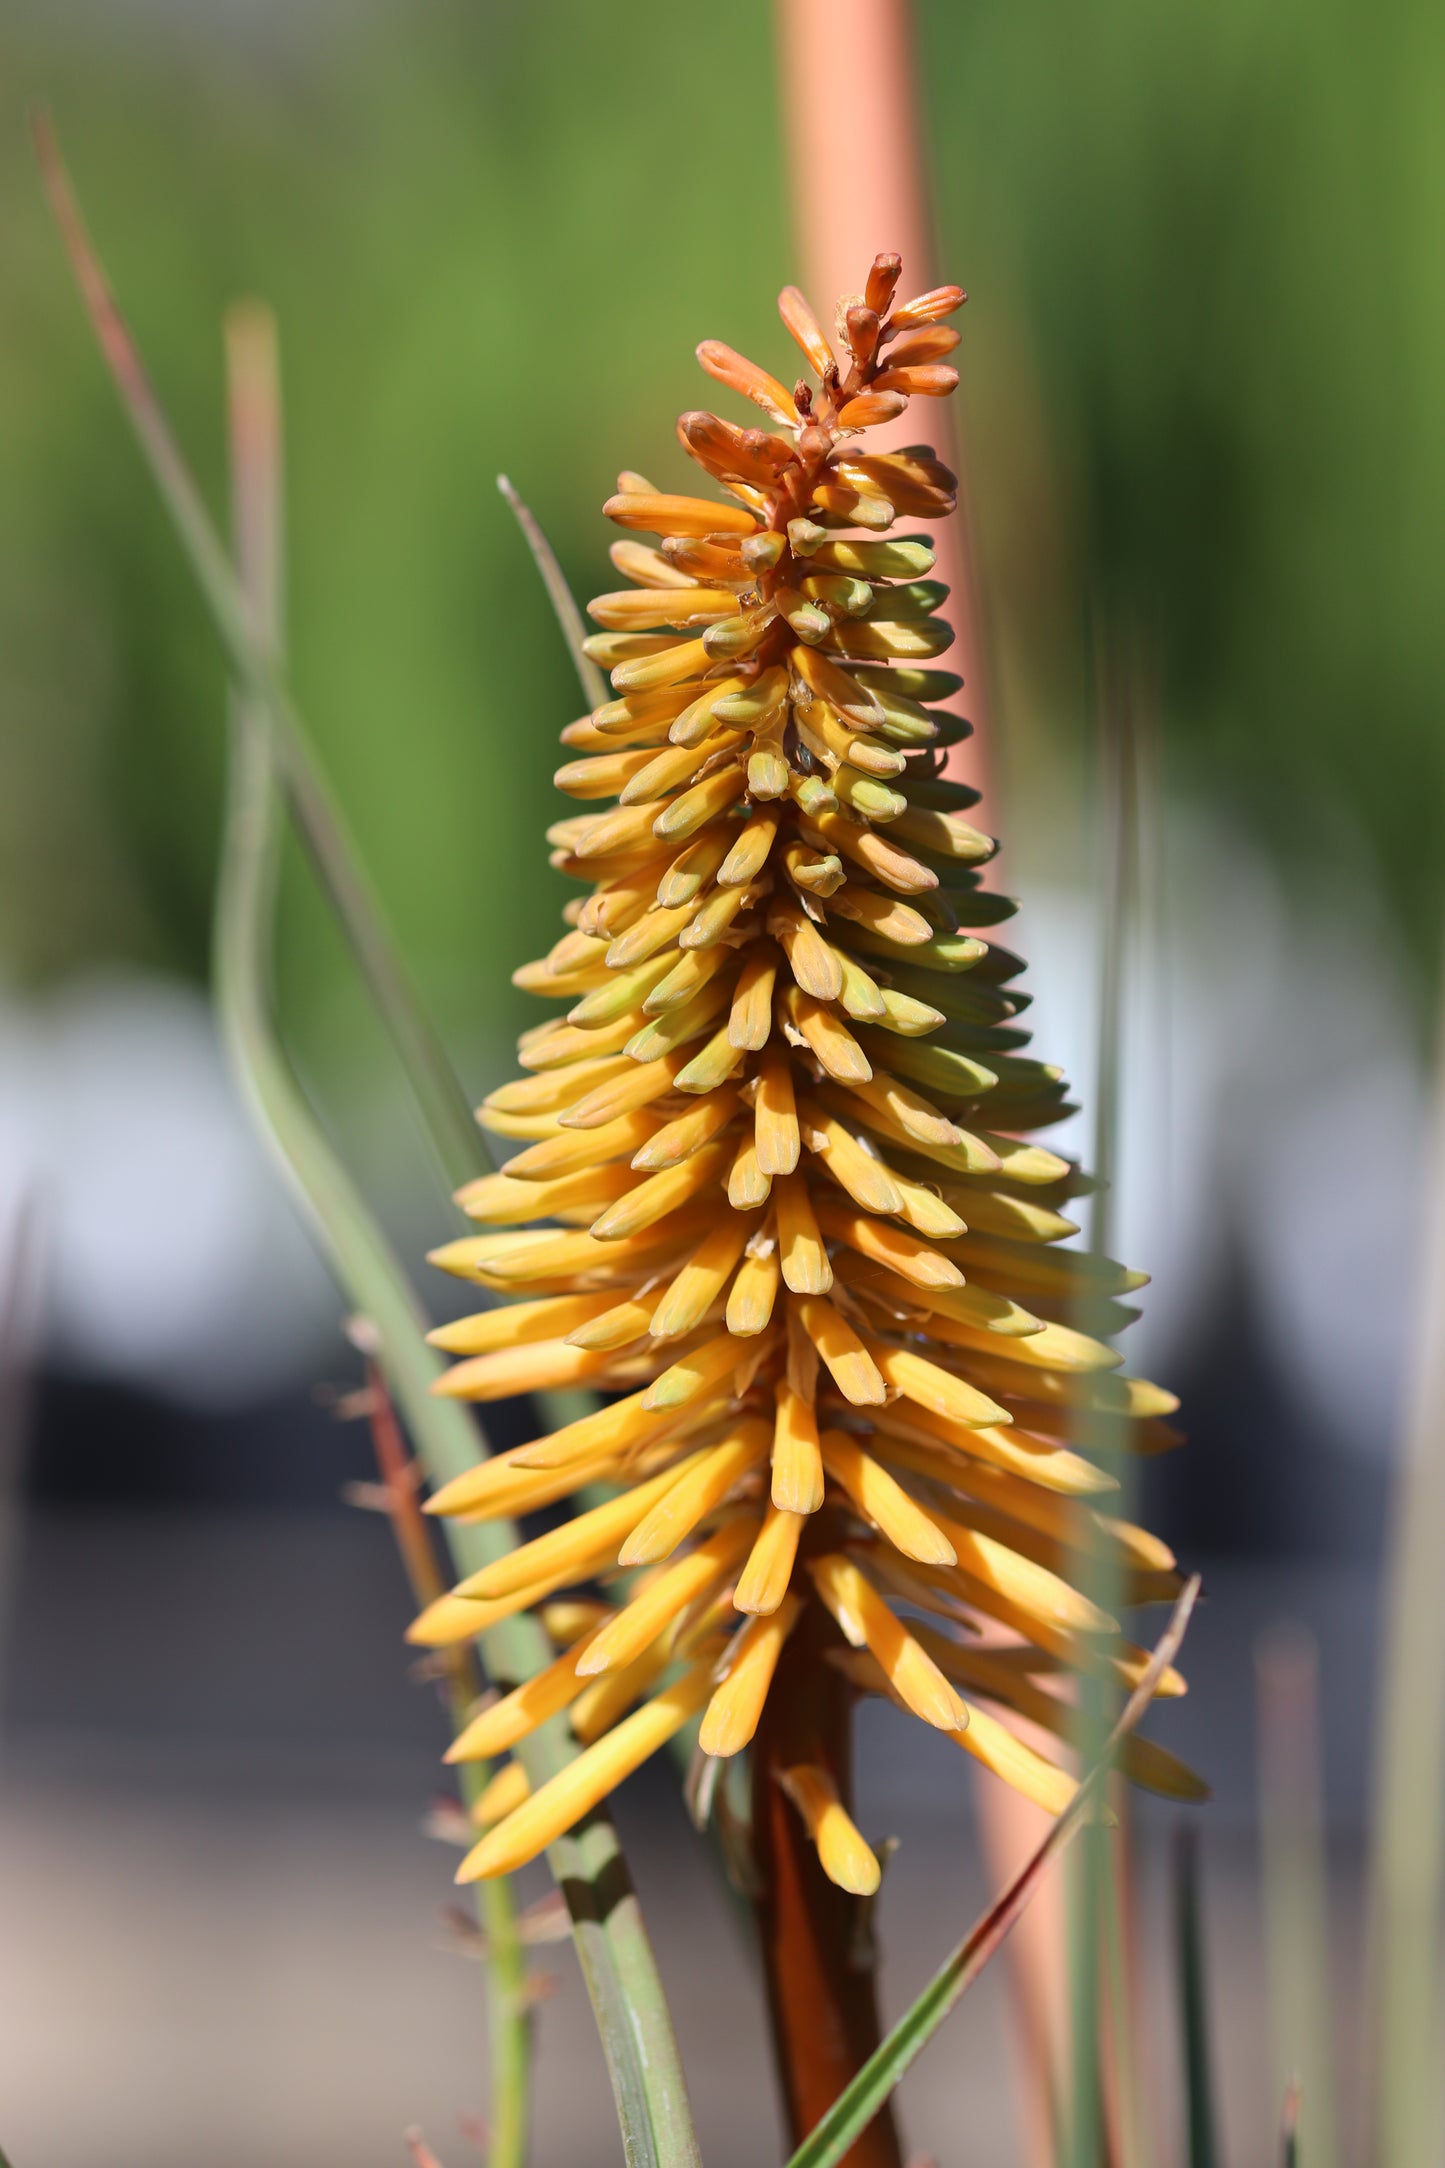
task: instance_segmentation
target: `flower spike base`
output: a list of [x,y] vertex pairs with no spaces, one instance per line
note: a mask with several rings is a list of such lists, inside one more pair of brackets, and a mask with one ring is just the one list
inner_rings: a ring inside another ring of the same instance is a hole
[[[461,1876],[503,1874],[532,1859],[669,1739],[696,1721],[705,1754],[755,1753],[756,1834],[765,1866],[804,1846],[850,1910],[877,1885],[879,1865],[848,1814],[847,1700],[884,1694],[1051,1812],[1076,1789],[1064,1762],[1010,1729],[1009,1714],[1062,1741],[1071,1721],[1056,1675],[1073,1667],[1131,1683],[1146,1659],[1076,1583],[1075,1562],[1098,1560],[1126,1603],[1171,1597],[1180,1586],[1166,1547],[1108,1511],[1116,1478],[1077,1449],[1073,1434],[1103,1414],[1124,1451],[1168,1445],[1172,1396],[1119,1372],[1114,1350],[1071,1326],[1083,1302],[1114,1331],[1142,1276],[1062,1245],[1085,1176],[1029,1135],[1069,1113],[1061,1073],[1027,1054],[1019,960],[993,938],[1013,906],[982,884],[993,843],[966,819],[975,794],[944,775],[944,755],[969,726],[944,706],[961,683],[936,664],[951,642],[924,524],[953,512],[955,479],[925,447],[871,454],[867,430],[953,388],[955,286],[897,303],[898,259],[882,255],[826,333],[795,288],[780,296],[782,318],[813,374],[792,386],[713,340],[697,353],[713,380],[762,412],[767,429],[692,411],[678,421],[680,443],[723,494],[668,495],[628,472],[604,509],[624,532],[610,554],[626,586],[594,599],[588,651],[616,695],[562,733],[571,756],[556,779],[585,809],[550,830],[554,866],[590,885],[551,952],[516,980],[561,1008],[520,1042],[525,1077],[491,1094],[479,1118],[513,1149],[502,1171],[460,1192],[480,1231],[439,1251],[435,1262],[507,1300],[432,1336],[457,1359],[439,1389],[472,1400],[583,1386],[608,1395],[602,1408],[447,1485],[429,1509],[466,1518],[525,1514],[589,1491],[587,1508],[464,1582],[415,1622],[413,1640],[436,1647],[537,1606],[559,1651],[553,1664],[482,1711],[453,1752],[491,1759],[565,1712],[584,1751],[482,1832]],[[1124,1772],[1158,1790],[1192,1797],[1198,1780],[1159,1748],[1131,1739]],[[842,2060],[866,2044],[871,2017],[856,1997]],[[800,2120],[821,2104],[802,2082],[789,2088]]]

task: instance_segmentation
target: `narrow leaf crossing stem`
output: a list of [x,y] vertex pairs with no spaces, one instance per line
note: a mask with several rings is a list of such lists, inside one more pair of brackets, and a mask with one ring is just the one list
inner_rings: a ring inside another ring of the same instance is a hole
[[1100,1798],[1118,1748],[1146,1713],[1161,1679],[1180,1648],[1200,1587],[1199,1577],[1191,1577],[1175,1605],[1169,1624],[1095,1763],[1071,1801],[1015,1880],[973,1927],[787,2164],[787,2168],[835,2168],[1010,1931],[1055,1857],[1070,1843]]

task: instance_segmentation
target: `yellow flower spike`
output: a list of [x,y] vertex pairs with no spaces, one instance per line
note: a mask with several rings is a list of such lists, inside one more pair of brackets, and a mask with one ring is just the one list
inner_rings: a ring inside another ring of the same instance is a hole
[[591,1235],[599,1242],[619,1241],[652,1227],[715,1183],[732,1157],[728,1144],[722,1140],[704,1147],[678,1164],[640,1180],[629,1166],[622,1170],[630,1185],[592,1222]]
[[886,1166],[870,1155],[838,1118],[810,1098],[803,1101],[798,1112],[805,1144],[819,1157],[837,1183],[868,1213],[891,1214],[901,1211],[903,1200],[896,1183]]
[[853,1560],[835,1553],[807,1560],[807,1569],[819,1594],[853,1647],[865,1647],[873,1654],[900,1699],[917,1715],[936,1728],[950,1732],[967,1726],[968,1712],[935,1663],[898,1620],[874,1585]]
[[698,1735],[701,1751],[716,1757],[732,1756],[749,1744],[756,1730],[782,1647],[802,1611],[799,1597],[787,1593],[771,1614],[753,1617],[733,1637],[721,1662],[721,1682],[710,1697]]
[[439,1397],[485,1402],[537,1391],[566,1390],[586,1385],[603,1377],[609,1368],[611,1356],[555,1340],[544,1340],[466,1358],[432,1382],[431,1392]]
[[532,1144],[503,1165],[501,1175],[512,1180],[545,1183],[605,1163],[630,1152],[635,1155],[654,1135],[658,1126],[654,1117],[640,1110],[592,1131],[570,1131],[559,1126],[551,1136]]
[[[736,1337],[753,1337],[765,1330],[771,1319],[780,1277],[780,1264],[775,1237],[749,1237],[748,1250],[738,1268],[729,1293],[725,1320],[729,1333]],[[762,1241],[766,1245],[753,1248]]]
[[779,828],[780,815],[767,811],[753,815],[719,867],[717,878],[719,885],[726,888],[747,888],[755,881],[764,868]]
[[747,888],[726,888],[719,886],[698,909],[689,927],[679,938],[679,946],[684,952],[715,949],[725,944],[735,921],[746,912],[751,910],[765,891],[762,886]]
[[513,1761],[506,1764],[490,1779],[471,1807],[470,1818],[477,1828],[484,1831],[490,1829],[518,1808],[530,1796],[531,1788],[527,1772],[521,1763]]
[[1009,1412],[960,1377],[908,1349],[873,1344],[869,1350],[885,1380],[911,1401],[956,1423],[973,1427],[1006,1425],[1010,1420]]
[[932,1240],[943,1240],[963,1234],[966,1224],[952,1208],[928,1185],[905,1178],[895,1173],[893,1178],[902,1200],[900,1215],[909,1226]]
[[777,971],[776,958],[765,949],[744,961],[735,987],[728,1025],[728,1039],[739,1051],[758,1051],[766,1047],[772,1026],[773,996]]
[[[1087,1184],[1073,1164],[1030,1138],[1064,1103],[1061,1076],[1028,1054],[1017,958],[990,937],[1013,907],[975,874],[995,846],[964,817],[974,798],[941,772],[960,681],[933,661],[950,640],[929,544],[900,525],[949,515],[955,479],[922,447],[875,454],[869,433],[913,396],[947,390],[956,288],[894,306],[898,259],[884,257],[837,319],[837,354],[801,295],[784,296],[783,321],[819,380],[796,400],[784,381],[713,341],[700,354],[717,383],[753,402],[752,427],[697,409],[678,424],[702,494],[668,494],[629,471],[606,509],[622,532],[586,648],[613,676],[612,696],[565,728],[559,780],[576,809],[547,832],[553,866],[585,885],[551,950],[515,977],[552,1007],[518,1047],[524,1076],[490,1094],[479,1119],[511,1142],[505,1169],[462,1193],[483,1230],[436,1253],[440,1267],[514,1300],[433,1335],[456,1364],[438,1390],[473,1398],[592,1381],[609,1403],[445,1486],[431,1506],[470,1521],[562,1502],[599,1479],[615,1492],[430,1606],[411,1634],[440,1648],[620,1565],[642,1568],[620,1611],[569,1612],[592,1637],[578,1655],[479,1719],[479,1750],[565,1693],[585,1772],[518,1804],[470,1872],[500,1871],[549,1841],[681,1720],[657,1689],[681,1661],[697,1672],[722,1613],[746,1619],[718,1676],[701,1683],[705,1750],[735,1751],[754,1733],[786,1630],[820,1603],[855,1647],[831,1651],[862,1684],[874,1683],[1055,1811],[1072,1782],[1005,1727],[1058,1716],[1047,1672],[1068,1663],[1126,1685],[1143,1653],[1073,1585],[1081,1553],[1112,1563],[1122,1600],[1145,1600],[1175,1585],[1168,1547],[1100,1510],[1117,1483],[1074,1446],[1081,1412],[1109,1417],[1123,1451],[1167,1449],[1172,1396],[1116,1372],[1113,1350],[1061,1323],[1075,1297],[1132,1295],[1141,1276],[1058,1246],[1076,1232],[1066,1206]],[[960,1656],[895,1615],[911,1606],[958,1633],[982,1621],[1018,1644]],[[1187,1797],[1189,1778],[1144,1748],[1121,1766]],[[869,1867],[842,1823],[834,1866],[861,1888]],[[968,1716],[959,1684],[999,1711]]]
[[832,1286],[833,1272],[815,1214],[806,1177],[800,1172],[779,1180],[774,1187],[778,1238],[783,1280],[792,1292],[803,1295],[826,1293]]
[[602,1674],[585,1682],[570,1711],[570,1728],[581,1745],[589,1746],[609,1732],[634,1705],[644,1698],[672,1666],[674,1658],[671,1635],[664,1634],[635,1660],[618,1671]]
[[570,1597],[554,1599],[541,1608],[541,1622],[549,1638],[558,1649],[570,1646],[612,1614],[614,1606],[591,1598]]
[[649,1410],[672,1410],[697,1399],[700,1395],[724,1383],[744,1364],[757,1361],[756,1350],[736,1345],[731,1335],[724,1333],[690,1354],[672,1363],[646,1390],[642,1398],[642,1405]]
[[445,1753],[444,1760],[453,1764],[475,1760],[488,1760],[514,1747],[550,1718],[563,1710],[582,1692],[585,1681],[577,1673],[577,1660],[592,1634],[601,1630],[600,1624],[584,1633],[579,1642],[561,1653],[550,1664],[472,1718]]
[[584,1484],[610,1475],[617,1463],[606,1453],[570,1467],[539,1470],[519,1464],[518,1455],[526,1448],[514,1448],[490,1457],[474,1474],[480,1479],[485,1473],[486,1482],[477,1481],[470,1493],[466,1510],[456,1509],[451,1516],[472,1525],[503,1516],[509,1517],[538,1510],[568,1496]]
[[735,971],[731,969],[718,974],[680,1007],[660,1017],[647,1019],[627,1038],[626,1051],[638,1062],[647,1062],[669,1053],[702,1035],[719,1012],[730,1007]]
[[727,950],[715,947],[699,948],[693,947],[683,952],[666,976],[644,1000],[644,1014],[665,1015],[691,1001],[720,970],[733,964],[734,960]]
[[770,1505],[734,1589],[734,1608],[745,1614],[770,1615],[776,1612],[786,1599],[801,1534],[809,1516]]
[[566,1337],[573,1347],[613,1351],[631,1346],[651,1331],[654,1302],[650,1298],[629,1300],[612,1305],[575,1328]]
[[769,930],[780,942],[795,982],[805,992],[825,1001],[837,1001],[842,989],[842,968],[837,956],[800,905],[780,901],[769,913]]
[[599,1209],[620,1195],[626,1169],[599,1165],[546,1181],[516,1180],[501,1174],[484,1177],[465,1186],[457,1198],[469,1218],[490,1226],[503,1227],[556,1216],[570,1210]]
[[406,1638],[409,1645],[430,1649],[450,1648],[485,1633],[490,1627],[525,1610],[531,1609],[566,1585],[591,1577],[611,1562],[611,1550],[602,1550],[581,1561],[578,1571],[566,1567],[547,1578],[525,1585],[511,1595],[486,1602],[452,1593],[441,1596],[428,1604],[407,1629]]
[[818,1297],[798,1304],[798,1313],[803,1327],[839,1389],[851,1404],[865,1406],[879,1405],[887,1398],[882,1376],[863,1342],[834,1304]]
[[793,1082],[793,1064],[785,1043],[766,1052],[757,1072],[757,1089],[754,1104],[756,1154],[759,1169],[770,1176],[792,1174],[799,1163],[801,1145]]
[[725,1026],[715,1032],[678,1072],[675,1082],[677,1090],[691,1094],[702,1094],[714,1091],[733,1075],[738,1066],[738,1050],[733,1048]]
[[607,1624],[589,1644],[579,1660],[579,1670],[588,1675],[622,1668],[641,1654],[690,1605],[720,1585],[750,1545],[760,1524],[758,1517],[742,1516],[728,1523],[692,1551],[667,1566]]
[[[989,1650],[966,1648],[938,1630],[920,1625],[916,1630],[919,1640],[952,1681],[1017,1713],[1069,1744],[1077,1728],[1077,1710],[1037,1685],[1034,1680]],[[1166,1750],[1133,1733],[1121,1745],[1118,1755],[1119,1768],[1130,1780],[1161,1795],[1182,1800],[1200,1800],[1208,1796],[1208,1788],[1193,1770]],[[995,1726],[1011,1744],[1017,1744],[1002,1726]],[[970,1729],[979,1723],[980,1712],[973,1710]]]
[[801,1034],[828,1076],[837,1081],[854,1084],[868,1081],[872,1075],[871,1065],[858,1041],[829,1005],[791,988],[785,1005],[788,1019]]
[[848,1495],[864,1519],[876,1528],[905,1556],[929,1564],[951,1567],[958,1557],[943,1528],[923,1511],[880,1463],[863,1450],[857,1439],[835,1428],[823,1432],[820,1442],[824,1469]]
[[587,1574],[573,1570],[579,1562],[606,1555],[613,1562],[626,1535],[676,1481],[705,1458],[706,1448],[695,1451],[676,1465],[538,1537],[462,1580],[453,1594],[482,1601],[507,1597],[520,1587],[565,1571],[574,1582],[587,1578]]
[[959,1424],[912,1401],[900,1400],[880,1409],[874,1419],[879,1429],[927,1444],[937,1443],[1020,1476],[1024,1480],[1067,1496],[1091,1496],[1117,1489],[1117,1479],[1092,1465],[1080,1455],[1026,1428]]
[[836,1885],[859,1896],[872,1896],[881,1884],[880,1863],[842,1805],[832,1775],[818,1764],[799,1764],[781,1772],[778,1780],[798,1811],[817,1850],[819,1862],[828,1878]]
[[762,1171],[758,1163],[755,1135],[747,1135],[738,1142],[729,1171],[726,1187],[728,1202],[735,1212],[751,1212],[765,1204],[771,1195],[772,1177]]
[[741,1423],[737,1431],[710,1449],[687,1474],[677,1481],[633,1529],[619,1551],[619,1565],[632,1566],[654,1563],[668,1557],[692,1530],[724,1501],[743,1478],[766,1457],[772,1438],[771,1428],[762,1418],[750,1418]]
[[613,1300],[607,1293],[546,1298],[533,1302],[499,1306],[433,1329],[427,1335],[428,1344],[456,1356],[479,1354],[563,1335],[602,1313]]
[[620,1062],[606,1065],[611,1073],[579,1092],[560,1117],[563,1128],[591,1131],[652,1103],[672,1090],[676,1075],[687,1057],[676,1053],[642,1065],[627,1056]]
[[674,1338],[697,1327],[709,1313],[732,1275],[751,1232],[750,1222],[741,1215],[730,1215],[711,1233],[672,1281],[659,1302],[651,1320],[651,1331],[656,1339]]
[[655,1172],[679,1164],[708,1143],[725,1128],[739,1110],[741,1103],[736,1092],[720,1088],[708,1093],[700,1104],[659,1127],[653,1118],[633,1117],[648,1121],[647,1134],[633,1154],[630,1164],[639,1172]]
[[813,1401],[802,1396],[784,1376],[775,1384],[775,1417],[772,1441],[771,1499],[776,1509],[807,1516],[819,1510],[824,1500],[824,1473]]
[[542,1786],[483,1838],[463,1860],[456,1877],[462,1883],[516,1871],[543,1851],[680,1730],[709,1697],[712,1665],[710,1660],[694,1664],[680,1678],[634,1712]]

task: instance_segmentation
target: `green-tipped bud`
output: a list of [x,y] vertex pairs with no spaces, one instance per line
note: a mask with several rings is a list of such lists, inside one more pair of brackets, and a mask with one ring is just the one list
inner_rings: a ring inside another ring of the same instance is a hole
[[820,775],[806,775],[796,779],[794,789],[795,800],[805,815],[815,816],[821,813],[835,811],[837,807],[837,796]]
[[761,572],[772,568],[782,555],[786,538],[780,533],[769,531],[744,538],[740,547],[740,553],[743,563],[750,571]]
[[940,582],[919,580],[890,587],[876,595],[870,614],[873,618],[885,618],[892,621],[912,621],[930,616],[942,603],[949,593],[948,587]]
[[742,690],[725,695],[713,702],[711,711],[718,721],[728,725],[755,728],[763,718],[782,705],[787,696],[788,676],[786,669],[775,665],[761,674],[753,683]]
[[804,595],[849,617],[861,617],[874,601],[874,589],[865,581],[839,574],[811,575],[802,582]]
[[932,546],[920,538],[893,539],[883,542],[829,537],[814,549],[814,562],[826,570],[856,575],[868,580],[920,578],[931,570],[936,559]]
[[910,667],[879,668],[858,664],[852,667],[852,675],[882,702],[886,690],[901,695],[908,700],[927,703],[945,699],[962,689],[964,679],[951,672]]
[[891,822],[907,812],[909,801],[907,797],[851,765],[839,767],[831,780],[837,799],[856,813],[873,821]]
[[707,655],[719,661],[748,653],[761,642],[776,617],[775,609],[769,605],[764,608],[721,620],[709,627],[702,637],[702,646]]
[[797,556],[810,557],[827,539],[827,529],[811,519],[797,517],[787,523],[787,537],[790,547]]

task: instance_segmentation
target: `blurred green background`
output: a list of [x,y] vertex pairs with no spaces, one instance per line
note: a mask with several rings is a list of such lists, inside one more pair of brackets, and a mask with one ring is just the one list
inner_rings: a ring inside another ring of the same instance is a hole
[[[506,974],[551,938],[561,888],[539,863],[557,730],[579,704],[531,566],[492,484],[504,466],[530,498],[584,595],[607,581],[600,504],[620,464],[680,475],[671,417],[701,394],[691,347],[716,334],[779,364],[785,345],[771,302],[791,263],[769,7],[543,5],[43,7],[12,3],[0,147],[0,279],[9,318],[0,371],[0,964],[22,989],[109,961],[204,975],[220,781],[223,678],[216,647],[102,373],[42,205],[23,123],[27,99],[50,101],[95,233],[181,435],[218,505],[223,474],[220,315],[233,296],[263,293],[280,313],[288,400],[292,644],[301,699],[409,951],[470,1071],[497,1069],[522,1010]],[[1445,274],[1440,255],[1445,17],[1419,0],[1007,5],[919,0],[942,269],[965,282],[966,420],[1001,698],[1001,759],[1015,831],[1036,859],[1088,768],[1083,622],[1089,595],[1150,627],[1176,783],[1221,804],[1289,868],[1374,864],[1419,984],[1432,967],[1440,907],[1443,630],[1436,526],[1445,483]],[[343,1076],[364,1024],[322,910],[299,877],[288,891],[283,962],[287,1014],[311,1060]]]
[[[558,731],[581,704],[544,595],[493,478],[505,468],[534,506],[583,597],[613,583],[600,507],[622,465],[682,483],[673,416],[710,395],[691,352],[709,334],[789,368],[772,297],[794,275],[769,0],[710,7],[574,0],[9,0],[0,127],[0,1172],[53,1210],[57,1331],[39,1336],[39,1414],[5,1739],[15,1986],[8,2005],[17,2160],[65,2100],[102,2135],[60,2138],[56,2161],[121,2168],[214,2156],[216,2100],[230,2098],[231,2163],[386,2159],[429,2052],[431,2113],[454,2100],[474,2021],[440,1955],[413,1992],[397,1961],[433,1901],[411,1827],[437,1753],[430,1710],[402,1683],[402,1596],[385,1528],[336,1501],[367,1452],[310,1394],[344,1367],[333,1302],[226,1089],[203,1004],[222,777],[225,676],[216,642],[101,366],[40,195],[24,108],[49,102],[87,214],[160,391],[219,516],[224,511],[223,310],[256,293],[279,313],[287,400],[291,636],[299,698],[412,962],[473,1090],[501,1076],[528,1010],[509,973],[552,941],[566,887],[544,863]],[[1087,623],[1140,627],[1151,657],[1178,925],[1139,979],[1145,1051],[1124,1125],[1135,1190],[1153,1206],[1138,1249],[1194,1443],[1167,1464],[1164,1527],[1212,1564],[1179,1746],[1216,1781],[1229,1880],[1219,1995],[1236,2158],[1270,2125],[1253,1846],[1250,1647],[1281,1613],[1310,1619],[1323,1646],[1331,1828],[1363,1820],[1376,1555],[1408,1336],[1424,1133],[1418,1091],[1442,922],[1445,418],[1445,12],[1423,0],[915,0],[942,274],[965,283],[962,408],[995,678],[1007,878],[1034,899],[1020,945],[1046,965],[1088,1099],[1099,862]],[[288,1035],[410,1258],[446,1225],[394,1069],[305,865],[290,861],[279,971]],[[696,1957],[693,1881],[674,1880],[654,1914],[677,1931],[684,2032],[720,2162],[761,2154],[734,2056],[747,1990]],[[889,1886],[908,1972],[941,1914],[938,1875],[978,1871],[956,1831],[957,1781],[889,1754],[870,1766],[913,1845]],[[981,2158],[1001,2158],[1003,2004],[967,2038]],[[955,2070],[944,2057],[924,2134],[956,2128]],[[590,2039],[575,1980],[546,2037]],[[97,2083],[73,2086],[77,2038]],[[1356,1854],[1339,1884],[1356,1919]]]

